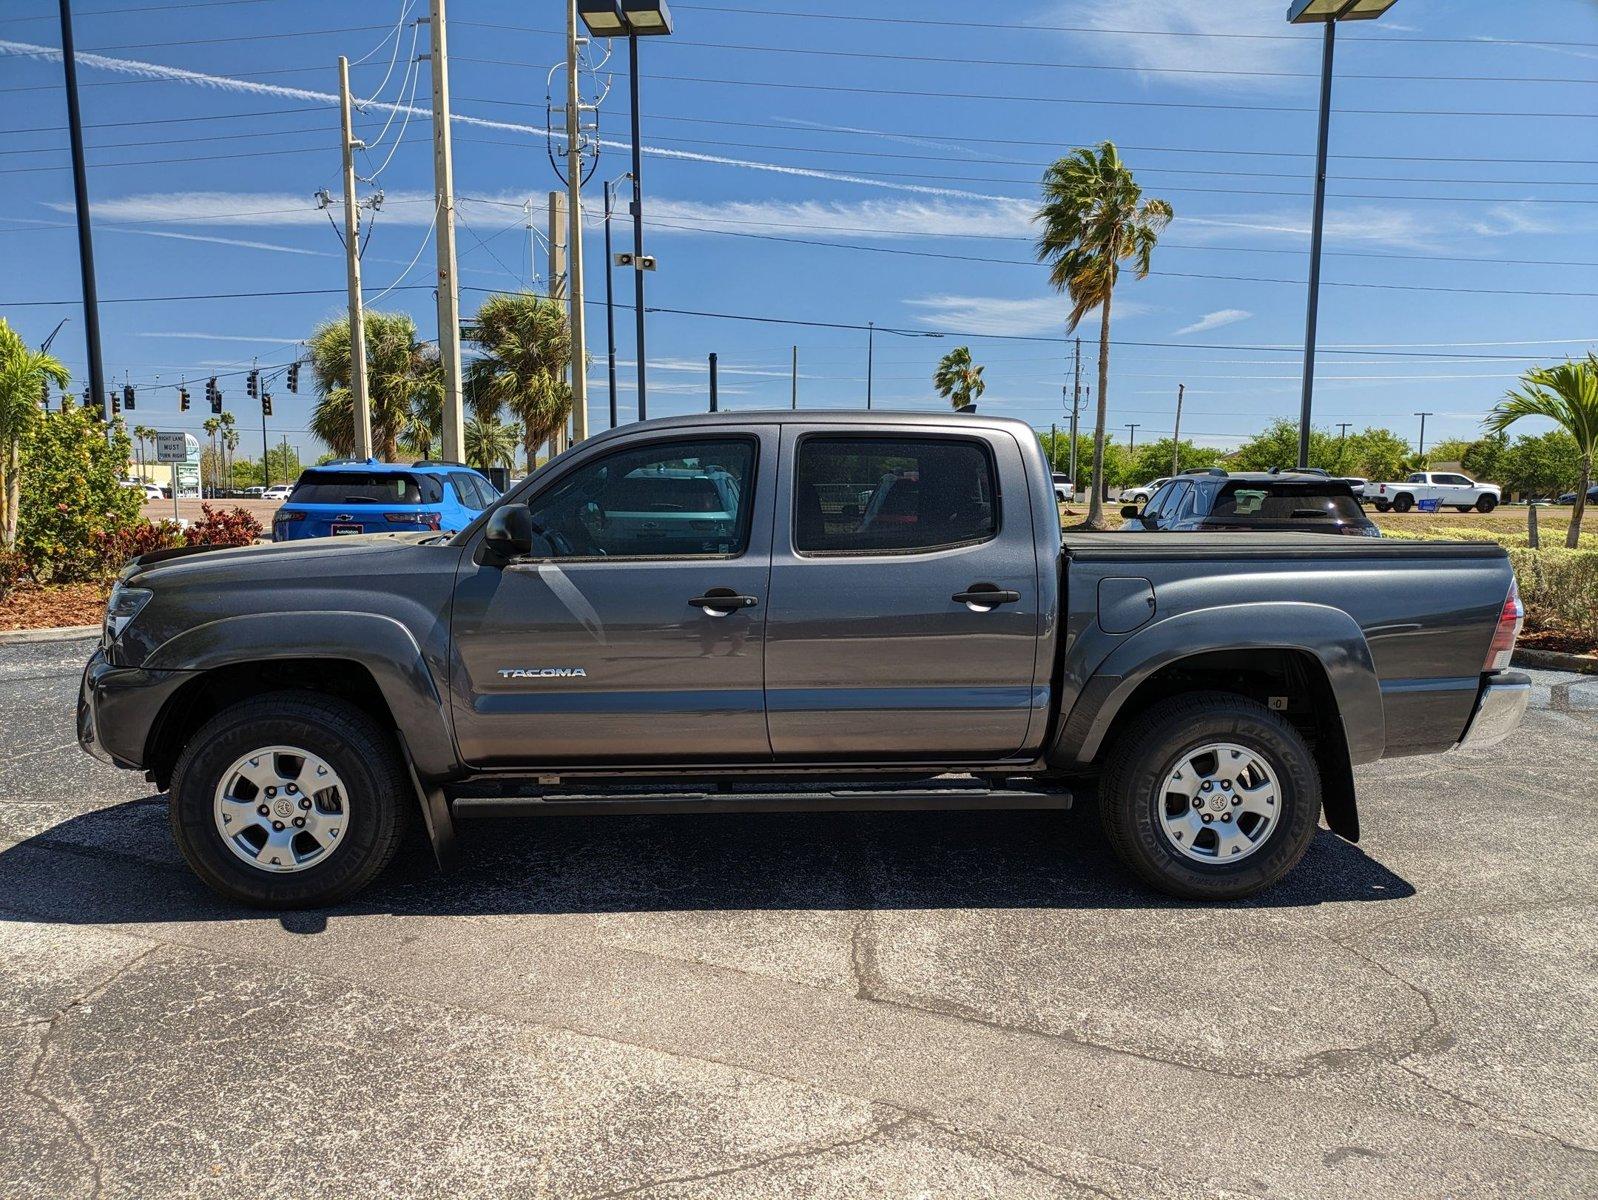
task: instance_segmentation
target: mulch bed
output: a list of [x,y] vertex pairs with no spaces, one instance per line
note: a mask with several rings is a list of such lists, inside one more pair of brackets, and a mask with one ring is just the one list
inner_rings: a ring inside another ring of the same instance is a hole
[[73,626],[96,625],[102,620],[110,588],[96,583],[85,583],[45,586],[29,583],[19,583],[0,603],[0,630],[13,630]]
[[1519,647],[1528,649],[1573,654],[1590,655],[1598,653],[1598,649],[1589,638],[1571,634],[1559,629],[1525,629],[1518,642]]

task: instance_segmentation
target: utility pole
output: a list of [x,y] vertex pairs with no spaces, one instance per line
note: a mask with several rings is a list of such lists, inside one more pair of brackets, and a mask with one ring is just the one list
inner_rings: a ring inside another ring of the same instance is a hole
[[1072,500],[1075,501],[1076,487],[1078,479],[1077,442],[1079,427],[1079,414],[1082,397],[1081,370],[1081,340],[1079,336],[1075,339],[1074,356],[1074,378],[1070,433],[1069,472],[1072,489]]
[[1058,428],[1057,423],[1051,423],[1050,437],[1048,457],[1051,470],[1051,474],[1057,470],[1057,448]]
[[631,210],[633,229],[633,263],[635,290],[636,386],[638,421],[647,420],[647,415],[645,321],[646,315],[643,240],[643,224],[640,92],[640,79],[637,35],[628,37],[631,92],[631,160],[632,191]]
[[1173,435],[1173,459],[1172,476],[1180,475],[1179,461],[1180,447],[1180,424],[1185,384],[1179,384]]
[[[90,395],[104,398],[107,394],[103,372],[98,315],[96,279],[93,256],[91,221],[78,90],[70,0],[61,0],[59,5],[62,49],[70,138],[83,305],[85,318]],[[113,435],[109,400],[105,402],[104,423],[108,442]]]
[[1342,469],[1343,459],[1343,452],[1346,441],[1347,429],[1351,427],[1352,422],[1342,422],[1338,424],[1339,431],[1338,462],[1339,469]]
[[368,390],[359,253],[359,224],[354,157],[354,150],[361,145],[353,136],[348,59],[340,55],[338,60],[341,110],[345,221],[344,236],[347,264],[347,281],[350,340],[354,456],[363,459],[372,457],[373,447]]
[[605,290],[609,403],[609,427],[614,429],[618,423],[617,381],[613,283],[614,267],[612,253],[611,219],[613,208],[613,180],[603,183]]
[[566,117],[567,139],[567,169],[569,196],[569,279],[571,344],[572,436],[574,443],[586,440],[589,434],[587,387],[587,366],[584,297],[584,265],[582,248],[581,205],[582,161],[578,60],[579,38],[576,0],[567,0],[567,94]]
[[441,455],[445,461],[465,461],[459,298],[455,236],[455,211],[453,187],[445,0],[430,0],[430,52],[435,181],[438,339],[444,387],[441,427]]
[[709,411],[713,413],[718,412],[718,358],[717,353],[711,352],[708,357],[709,377]]
[[[549,243],[549,294],[551,299],[559,301],[567,297],[567,268],[566,249],[565,198],[561,193],[552,191],[548,195]],[[552,433],[550,440],[551,456],[560,453],[566,446],[566,429],[564,424]]]
[[1419,446],[1418,451],[1418,458],[1424,459],[1425,453],[1425,425],[1427,417],[1436,414],[1432,412],[1419,412],[1414,414],[1420,418]]
[[797,364],[798,360],[797,345],[792,346],[791,387],[791,408],[797,411]]
[[1134,423],[1130,423],[1126,426],[1129,430],[1129,452],[1135,451],[1135,430],[1140,427],[1140,424]]

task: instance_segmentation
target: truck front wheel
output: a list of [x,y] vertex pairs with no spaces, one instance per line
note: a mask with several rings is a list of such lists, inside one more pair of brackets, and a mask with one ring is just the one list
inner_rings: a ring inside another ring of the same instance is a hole
[[1166,699],[1139,715],[1111,746],[1100,783],[1100,817],[1108,839],[1118,857],[1152,887],[1171,895],[1190,900],[1231,900],[1248,896],[1278,881],[1302,858],[1317,829],[1321,803],[1320,778],[1312,752],[1294,726],[1255,701],[1231,693],[1199,692]]
[[1406,493],[1401,493],[1395,497],[1392,503],[1392,507],[1396,512],[1403,513],[1409,512],[1414,505],[1414,497]]
[[1493,511],[1497,506],[1498,502],[1497,498],[1489,494],[1485,494],[1478,498],[1475,506],[1477,511],[1485,514]]
[[175,766],[170,793],[170,827],[185,860],[206,884],[227,899],[257,907],[287,909],[335,904],[370,883],[393,858],[404,831],[407,789],[394,741],[364,712],[343,700],[310,692],[276,692],[228,706],[191,736]]

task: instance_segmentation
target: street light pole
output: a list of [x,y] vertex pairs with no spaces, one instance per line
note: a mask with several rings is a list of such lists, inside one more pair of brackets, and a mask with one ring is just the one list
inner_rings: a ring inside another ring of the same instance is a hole
[[645,282],[642,264],[643,252],[643,216],[641,178],[640,112],[638,36],[630,36],[629,44],[631,106],[633,255],[633,266],[635,282],[636,392],[639,421],[647,420],[645,328]]
[[1309,466],[1309,454],[1318,313],[1318,296],[1322,251],[1331,95],[1336,26],[1339,21],[1373,19],[1381,16],[1397,0],[1293,0],[1287,15],[1288,22],[1296,24],[1323,23],[1323,36],[1315,184],[1313,206],[1299,430],[1298,468]]
[[609,400],[609,428],[615,428],[618,423],[617,374],[614,318],[613,269],[611,220],[613,212],[615,180],[605,182],[603,187],[604,205],[604,253],[606,286],[605,290]]
[[69,126],[76,218],[79,246],[82,299],[85,320],[90,396],[100,398],[105,407],[104,422],[109,440],[112,427],[110,406],[104,381],[98,315],[96,278],[94,265],[90,209],[87,185],[70,0],[59,0],[62,51]]

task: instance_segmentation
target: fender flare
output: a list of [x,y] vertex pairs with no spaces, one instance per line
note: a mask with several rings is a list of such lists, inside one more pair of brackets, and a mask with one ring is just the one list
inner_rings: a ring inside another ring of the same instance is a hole
[[1285,601],[1254,603],[1192,610],[1158,621],[1127,638],[1100,663],[1063,726],[1059,749],[1081,763],[1094,759],[1115,718],[1140,685],[1162,668],[1197,654],[1228,650],[1299,651],[1320,662],[1337,703],[1350,765],[1380,759],[1385,749],[1385,723],[1381,690],[1370,647],[1359,624],[1343,610],[1324,605]]
[[184,630],[155,649],[143,665],[146,669],[201,673],[222,667],[290,659],[325,658],[359,662],[371,675],[388,707],[407,753],[422,778],[443,778],[458,770],[458,760],[444,696],[412,631],[394,618],[372,613],[314,610],[250,614],[223,618]]

